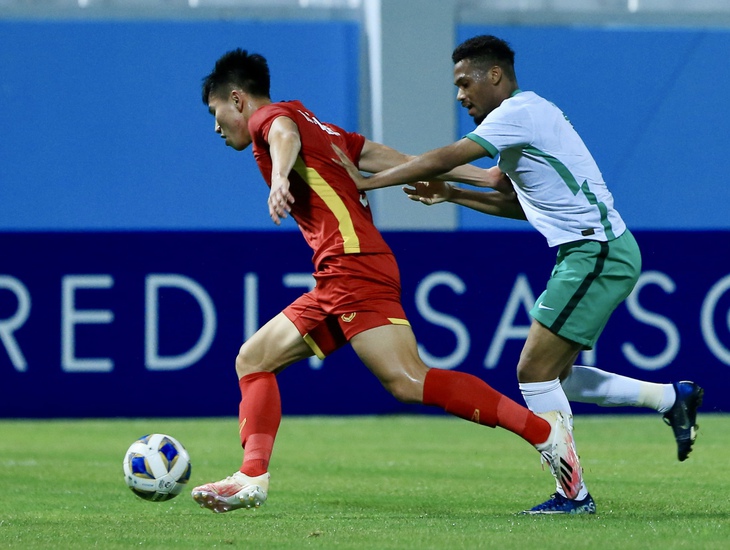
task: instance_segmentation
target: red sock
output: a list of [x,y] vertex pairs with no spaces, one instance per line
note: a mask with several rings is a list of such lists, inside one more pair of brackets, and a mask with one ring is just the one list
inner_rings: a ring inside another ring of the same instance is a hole
[[249,476],[254,477],[267,473],[275,439],[281,419],[281,404],[277,381],[274,373],[260,372],[244,376],[239,381],[242,398],[239,407],[239,429],[242,447],[244,448],[244,457],[240,471]]
[[549,423],[494,389],[485,382],[477,377],[466,373],[432,368],[427,373],[424,384],[423,404],[437,406],[454,415],[473,422],[491,427],[499,426],[520,436],[533,445],[544,443],[550,435],[551,427]]

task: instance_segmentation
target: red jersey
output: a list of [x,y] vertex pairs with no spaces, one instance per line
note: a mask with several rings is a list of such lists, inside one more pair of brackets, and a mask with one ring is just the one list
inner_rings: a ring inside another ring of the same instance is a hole
[[317,270],[323,260],[332,256],[362,253],[392,253],[374,224],[371,211],[364,192],[359,191],[345,169],[331,160],[337,156],[330,144],[336,144],[357,166],[365,140],[364,136],[346,131],[334,125],[322,123],[297,100],[270,104],[258,109],[249,120],[248,127],[252,140],[254,157],[268,186],[271,186],[272,161],[269,150],[268,135],[271,125],[276,118],[284,116],[294,121],[301,136],[301,149],[297,160],[289,176],[291,193],[295,200],[290,212],[314,253],[312,260]]

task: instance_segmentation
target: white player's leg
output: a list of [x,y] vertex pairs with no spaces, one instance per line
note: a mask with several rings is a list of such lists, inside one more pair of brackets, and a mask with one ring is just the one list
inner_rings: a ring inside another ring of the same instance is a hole
[[677,444],[678,460],[685,461],[692,449],[698,427],[696,420],[697,409],[701,405],[704,391],[699,385],[690,381],[682,381],[671,384],[662,384],[643,381],[609,372],[593,367],[574,365],[567,376],[562,381],[562,387],[568,399],[574,402],[592,403],[606,407],[627,406],[651,408],[663,414],[664,421],[672,427]]

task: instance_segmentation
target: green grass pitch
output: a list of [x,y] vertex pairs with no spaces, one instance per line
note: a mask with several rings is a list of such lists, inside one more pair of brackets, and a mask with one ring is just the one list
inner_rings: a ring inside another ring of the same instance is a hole
[[549,472],[541,470],[538,454],[524,441],[501,429],[494,430],[443,416],[344,417],[284,417],[270,468],[272,476],[268,503],[260,508],[217,515],[196,506],[187,491],[171,501],[156,503],[139,500],[124,484],[121,464],[125,450],[139,436],[153,432],[169,433],[183,442],[191,455],[193,467],[190,487],[227,476],[241,464],[236,419],[0,420],[0,548],[245,548],[268,549],[334,548],[351,549],[613,549],[730,548],[730,483],[728,479],[730,415],[700,414],[700,436],[688,461],[678,463],[672,434],[657,415],[626,415],[578,416],[575,421],[576,437],[588,485],[599,507],[596,516],[523,517],[516,513],[549,497],[554,486]]

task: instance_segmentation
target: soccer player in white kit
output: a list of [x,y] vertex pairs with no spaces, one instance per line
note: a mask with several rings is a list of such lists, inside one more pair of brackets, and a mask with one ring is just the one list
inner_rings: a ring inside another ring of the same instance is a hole
[[[514,70],[514,53],[507,43],[495,36],[477,36],[459,45],[452,54],[457,99],[479,125],[473,132],[451,145],[425,153],[404,164],[364,179],[345,158],[341,159],[360,189],[372,189],[432,178],[484,156],[498,159],[498,166],[490,169],[490,180],[498,170],[508,178],[505,192],[489,192],[459,188],[442,181],[421,182],[405,189],[411,199],[430,204],[448,201],[489,214],[528,220],[559,253],[546,289],[530,311],[533,320],[517,368],[520,390],[529,408],[536,413],[557,410],[572,416],[569,400],[608,406],[645,406],[663,413],[665,422],[673,428],[680,461],[686,460],[696,436],[696,411],[702,401],[703,389],[688,380],[668,385],[644,382],[591,367],[574,365],[580,351],[592,348],[615,308],[630,294],[641,272],[641,257],[637,243],[614,207],[612,196],[594,160],[583,141],[558,107],[533,92],[519,90]],[[525,511],[530,514],[595,514],[596,505],[584,484],[575,498],[568,498],[559,486],[547,501]]]

